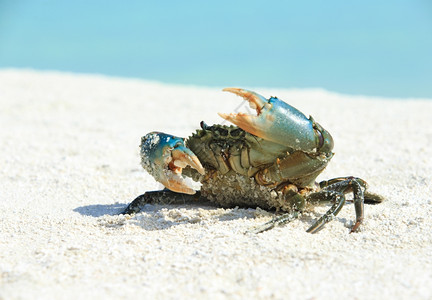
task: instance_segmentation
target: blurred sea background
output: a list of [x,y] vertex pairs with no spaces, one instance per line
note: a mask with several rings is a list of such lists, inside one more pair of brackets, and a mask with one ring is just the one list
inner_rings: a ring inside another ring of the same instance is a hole
[[242,1],[126,1],[76,0],[72,1],[52,0],[0,0],[0,68],[18,68],[62,71],[137,78],[184,85],[296,88],[321,88],[331,91],[348,94],[403,98],[432,98],[432,0],[334,1]]

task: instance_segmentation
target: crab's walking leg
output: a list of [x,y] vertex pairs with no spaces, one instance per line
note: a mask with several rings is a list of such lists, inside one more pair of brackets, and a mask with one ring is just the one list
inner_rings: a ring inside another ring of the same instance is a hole
[[317,202],[327,202],[331,199],[333,199],[329,201],[334,202],[334,203],[330,209],[321,217],[309,228],[305,232],[311,233],[315,233],[321,229],[325,224],[329,222],[339,213],[346,201],[344,194],[340,192],[336,191],[322,191],[311,195],[314,199],[319,201]]
[[328,202],[329,200],[334,203],[332,207],[306,231],[310,233],[314,233],[321,229],[324,225],[333,219],[333,217],[337,215],[345,203],[345,194],[352,191],[354,195],[354,204],[356,215],[356,221],[350,232],[355,232],[363,221],[364,217],[364,191],[366,190],[367,186],[366,182],[360,178],[350,177],[341,177],[326,181],[321,182],[320,187],[324,189],[319,192],[311,194],[308,200],[312,202],[319,203]]
[[177,193],[166,189],[167,190],[153,191],[147,192],[139,196],[132,201],[121,214],[131,214],[140,212],[145,204],[161,204],[165,205],[182,204],[199,204],[203,203],[210,204],[211,202],[202,197],[199,191],[192,195],[188,194]]
[[274,218],[270,221],[263,224],[253,229],[246,232],[247,233],[255,233],[255,234],[264,232],[265,231],[269,230],[277,226],[280,226],[288,223],[298,218],[300,214],[300,212],[296,211],[294,211],[290,213],[286,213],[280,216]]

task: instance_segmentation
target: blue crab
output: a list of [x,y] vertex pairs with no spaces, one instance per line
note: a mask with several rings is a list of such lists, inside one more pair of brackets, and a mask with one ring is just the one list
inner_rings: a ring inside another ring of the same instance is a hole
[[[261,232],[297,218],[311,206],[326,203],[332,204],[328,211],[308,228],[306,232],[315,233],[338,214],[346,202],[345,194],[352,192],[356,216],[351,232],[357,231],[364,218],[364,202],[377,203],[382,201],[380,196],[367,192],[367,184],[364,180],[354,177],[341,177],[316,183],[315,179],[325,168],[333,156],[333,140],[330,134],[311,117],[307,118],[303,113],[276,97],[266,98],[254,92],[238,88],[227,88],[223,90],[243,97],[256,112],[256,115],[242,113],[218,114],[224,119],[238,126],[215,125],[209,126],[201,121],[201,128],[186,139],[161,132],[150,132],[141,138],[141,163],[144,169],[165,186],[167,190],[147,192],[137,198],[125,209],[124,214],[138,213],[144,204],[157,202],[168,203],[181,202],[189,200],[209,200],[223,207],[258,207],[268,210],[273,209],[284,212],[269,222],[255,229],[254,232]],[[184,175],[202,183],[200,191],[196,191],[183,179]]]

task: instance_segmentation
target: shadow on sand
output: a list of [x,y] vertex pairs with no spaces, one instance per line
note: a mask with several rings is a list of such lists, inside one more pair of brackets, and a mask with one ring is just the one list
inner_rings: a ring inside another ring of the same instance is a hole
[[83,206],[78,207],[73,210],[74,211],[86,216],[99,217],[106,215],[110,215],[112,216],[117,215],[123,212],[127,206],[127,204],[117,203],[113,204],[99,204]]
[[[199,223],[203,221],[231,221],[244,218],[254,218],[254,213],[255,209],[239,208],[224,209],[210,202],[198,201],[194,203],[154,204],[145,204],[141,206],[139,212],[133,213],[125,218],[121,216],[128,205],[123,203],[90,205],[77,207],[73,211],[80,213],[82,215],[97,218],[105,216],[111,216],[113,217],[98,219],[99,225],[112,228],[120,228],[126,223],[135,225],[149,231],[158,230],[163,230],[175,226],[188,223],[190,224]],[[217,212],[213,210],[221,210]]]

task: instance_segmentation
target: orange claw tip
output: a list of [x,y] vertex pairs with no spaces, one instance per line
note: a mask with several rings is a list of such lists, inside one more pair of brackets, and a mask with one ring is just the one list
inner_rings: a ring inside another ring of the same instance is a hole
[[169,183],[163,185],[167,188],[172,191],[179,193],[188,194],[192,195],[196,193],[197,192],[193,189],[188,187],[188,186],[180,184],[179,183],[170,181]]
[[242,91],[246,91],[240,88],[231,87],[227,87],[227,88],[222,89],[222,91],[229,92],[233,93],[237,95],[242,96]]
[[175,192],[181,193],[188,194],[192,195],[196,193],[197,192],[193,189],[185,185],[181,185],[176,183],[177,182],[170,182],[166,187],[171,190]]
[[180,176],[173,172],[169,171],[165,173],[165,177],[159,179],[158,181],[162,183],[165,187],[172,191],[180,193],[190,194],[192,195],[196,193],[196,191],[187,185],[186,181]]
[[264,138],[265,134],[264,133],[260,127],[260,122],[258,118],[254,116],[249,115],[240,113],[236,114],[230,114],[218,113],[220,117],[238,126],[244,130],[250,133]]
[[176,167],[184,168],[188,165],[199,172],[201,175],[205,175],[205,170],[201,164],[198,158],[194,153],[185,147],[181,146],[174,149],[171,154],[173,159],[173,162]]
[[264,106],[268,101],[266,98],[254,92],[239,88],[235,88],[231,87],[229,88],[224,88],[223,91],[225,91],[230,92],[242,97],[244,100],[248,101],[251,108],[255,109],[258,115],[260,114],[262,109]]
[[230,120],[231,117],[230,114],[224,113],[218,113],[218,115],[222,118],[226,120]]
[[205,175],[205,170],[202,166],[200,162],[197,157],[192,157],[193,165],[191,164],[201,175]]

